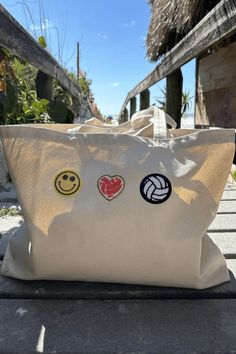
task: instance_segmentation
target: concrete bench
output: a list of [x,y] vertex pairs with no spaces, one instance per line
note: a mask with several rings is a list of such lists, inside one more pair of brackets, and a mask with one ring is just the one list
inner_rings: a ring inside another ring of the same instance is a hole
[[[199,291],[197,290],[128,285],[75,282],[52,282],[42,281],[24,282],[0,276],[0,353],[35,353],[39,352],[48,353],[125,353],[187,353],[236,353],[236,199],[236,189],[228,186],[225,190],[217,216],[209,229],[209,234],[225,255],[231,276],[231,282],[209,289]],[[8,237],[6,228],[0,243],[0,259],[2,260]],[[4,226],[4,219],[0,231]]]

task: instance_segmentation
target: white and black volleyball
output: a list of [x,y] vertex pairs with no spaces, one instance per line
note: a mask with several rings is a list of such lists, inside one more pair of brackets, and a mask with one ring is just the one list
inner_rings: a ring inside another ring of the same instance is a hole
[[167,177],[163,175],[155,173],[153,173],[143,178],[140,185],[140,192],[143,198],[148,202],[154,204],[159,204],[164,202],[170,197],[172,190],[171,184]]

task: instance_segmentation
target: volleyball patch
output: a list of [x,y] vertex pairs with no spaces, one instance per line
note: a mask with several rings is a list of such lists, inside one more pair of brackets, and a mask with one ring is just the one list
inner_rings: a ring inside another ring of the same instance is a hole
[[153,173],[143,178],[140,185],[140,192],[143,198],[148,202],[154,204],[159,204],[164,202],[170,197],[172,190],[171,184],[167,177],[163,175],[155,173]]

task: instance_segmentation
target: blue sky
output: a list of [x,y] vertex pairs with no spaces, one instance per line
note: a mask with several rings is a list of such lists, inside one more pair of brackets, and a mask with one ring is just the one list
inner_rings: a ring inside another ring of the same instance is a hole
[[[92,90],[99,108],[103,114],[118,114],[128,92],[154,68],[155,64],[148,62],[146,58],[145,37],[147,33],[150,16],[150,9],[146,0],[31,0],[3,0],[2,3],[13,16],[33,35],[37,37],[43,32],[47,39],[48,46],[52,54],[64,64],[69,70],[76,70],[76,42],[80,41],[80,66],[82,70],[87,72],[87,76],[92,80]],[[194,97],[195,85],[194,81],[195,75],[195,62],[193,61],[183,66],[184,84],[184,90],[189,90]],[[156,97],[162,97],[160,89],[165,84],[165,80],[151,87],[151,103],[155,102]],[[195,109],[192,102],[190,113]]]

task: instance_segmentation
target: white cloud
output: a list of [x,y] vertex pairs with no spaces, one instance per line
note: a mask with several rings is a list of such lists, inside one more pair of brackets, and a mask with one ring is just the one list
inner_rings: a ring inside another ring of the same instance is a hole
[[114,87],[120,86],[119,85],[119,83],[118,82],[114,82],[110,85]]
[[136,21],[134,20],[132,20],[128,23],[124,23],[123,26],[125,28],[130,28],[135,26],[136,25]]
[[42,29],[43,30],[49,29],[55,27],[53,23],[47,19],[46,19],[41,23],[43,24],[39,25],[31,24],[30,27],[31,30],[35,30],[37,31]]
[[46,18],[42,25],[43,29],[52,28],[54,25],[52,22],[47,19]]
[[96,34],[98,35],[96,36],[103,38],[103,39],[107,39],[109,37],[105,34],[103,34],[100,32]]

